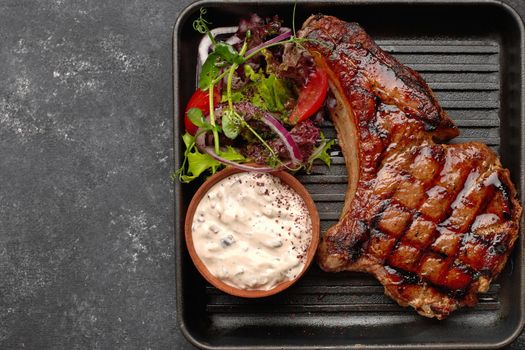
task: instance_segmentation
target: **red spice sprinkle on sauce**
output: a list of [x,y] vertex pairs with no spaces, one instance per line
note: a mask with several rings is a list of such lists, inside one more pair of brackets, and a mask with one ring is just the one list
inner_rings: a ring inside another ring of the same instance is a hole
[[[293,279],[302,271],[311,239],[311,221],[305,204],[300,196],[278,178],[270,174],[254,173],[239,173],[224,179],[211,188],[198,205],[192,226],[194,244],[197,254],[211,273],[226,283],[239,288],[250,290],[269,290],[282,281]],[[286,238],[281,237],[287,232]]]

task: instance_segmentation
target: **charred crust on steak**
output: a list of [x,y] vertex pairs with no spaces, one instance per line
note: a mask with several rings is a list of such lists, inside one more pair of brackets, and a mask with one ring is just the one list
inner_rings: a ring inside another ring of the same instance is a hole
[[507,169],[502,168],[499,159],[486,145],[474,142],[450,145],[439,144],[459,135],[457,127],[440,106],[431,90],[418,73],[400,63],[393,57],[379,48],[358,24],[345,22],[331,16],[315,15],[306,21],[298,35],[312,40],[303,44],[314,58],[316,64],[327,72],[331,91],[337,102],[328,109],[337,132],[349,176],[345,201],[339,222],[325,233],[318,251],[318,264],[326,271],[357,271],[371,273],[384,285],[385,293],[404,306],[411,306],[421,315],[443,319],[459,307],[476,305],[478,293],[486,292],[491,282],[501,271],[518,236],[521,207]]

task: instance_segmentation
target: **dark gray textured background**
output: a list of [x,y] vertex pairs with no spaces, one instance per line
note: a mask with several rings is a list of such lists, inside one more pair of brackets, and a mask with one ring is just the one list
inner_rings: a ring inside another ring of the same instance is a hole
[[[178,14],[189,1],[126,1],[58,0],[52,1],[0,0],[0,349],[167,349],[190,348],[176,326],[173,211],[173,197],[170,175],[172,168],[172,28]],[[525,334],[509,348],[525,349]],[[525,5],[518,0],[510,2],[525,15]]]

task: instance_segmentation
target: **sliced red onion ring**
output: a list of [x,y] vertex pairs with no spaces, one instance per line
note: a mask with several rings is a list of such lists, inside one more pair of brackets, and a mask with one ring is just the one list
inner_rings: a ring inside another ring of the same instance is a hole
[[290,133],[286,130],[282,124],[269,113],[263,111],[263,116],[262,121],[272,129],[279,137],[283,142],[290,156],[291,162],[292,164],[296,164],[301,163],[302,155],[300,150],[296,143],[293,139]]
[[206,145],[206,137],[207,133],[200,128],[197,132],[197,136],[195,140],[196,145],[198,149],[210,155],[211,157],[224,164],[232,166],[241,170],[247,171],[260,172],[272,172],[280,170],[284,168],[284,165],[276,168],[263,166],[256,166],[238,163],[224,158],[217,154],[214,150],[212,146]]
[[[217,154],[212,147],[207,144],[206,137],[210,135],[213,141],[213,136],[209,133],[199,128],[196,135],[195,143],[200,150],[207,153],[215,159],[221,162],[238,168],[242,170],[252,171],[267,172],[275,171],[284,168],[291,168],[302,163],[302,154],[298,146],[291,135],[282,124],[269,113],[260,109],[248,102],[240,102],[234,104],[234,109],[247,116],[260,116],[262,122],[275,132],[282,141],[290,156],[290,161],[277,168],[269,167],[256,167],[237,163],[224,158]],[[222,112],[223,106],[219,106],[214,110],[219,116]]]
[[267,125],[271,130],[275,132],[282,141],[288,152],[290,157],[291,163],[293,165],[302,163],[302,154],[297,144],[291,135],[282,124],[269,113],[258,108],[248,102],[241,102],[234,104],[235,111],[236,110],[249,116],[257,115],[261,116],[261,121]]
[[292,32],[288,29],[281,29],[281,34],[269,40],[254,47],[246,52],[246,56],[247,56],[256,51],[267,46],[287,39],[292,36]]

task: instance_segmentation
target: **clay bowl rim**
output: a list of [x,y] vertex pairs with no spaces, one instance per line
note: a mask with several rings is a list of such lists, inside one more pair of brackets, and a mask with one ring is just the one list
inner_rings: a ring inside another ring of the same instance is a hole
[[311,219],[312,227],[312,238],[308,249],[304,266],[302,270],[294,279],[282,282],[271,289],[267,290],[247,290],[234,287],[225,283],[218,278],[211,274],[197,254],[193,244],[192,233],[191,228],[196,209],[202,198],[212,186],[228,176],[248,171],[238,169],[233,167],[226,167],[226,168],[214,174],[205,181],[196,192],[191,201],[188,207],[185,219],[185,239],[187,248],[190,256],[195,266],[201,275],[211,284],[220,290],[228,294],[239,297],[248,298],[260,298],[276,294],[290,287],[300,279],[308,269],[314,259],[320,239],[320,220],[317,208],[311,196],[304,186],[292,175],[284,171],[277,171],[268,173],[279,178],[294,191],[299,194],[304,201]]

